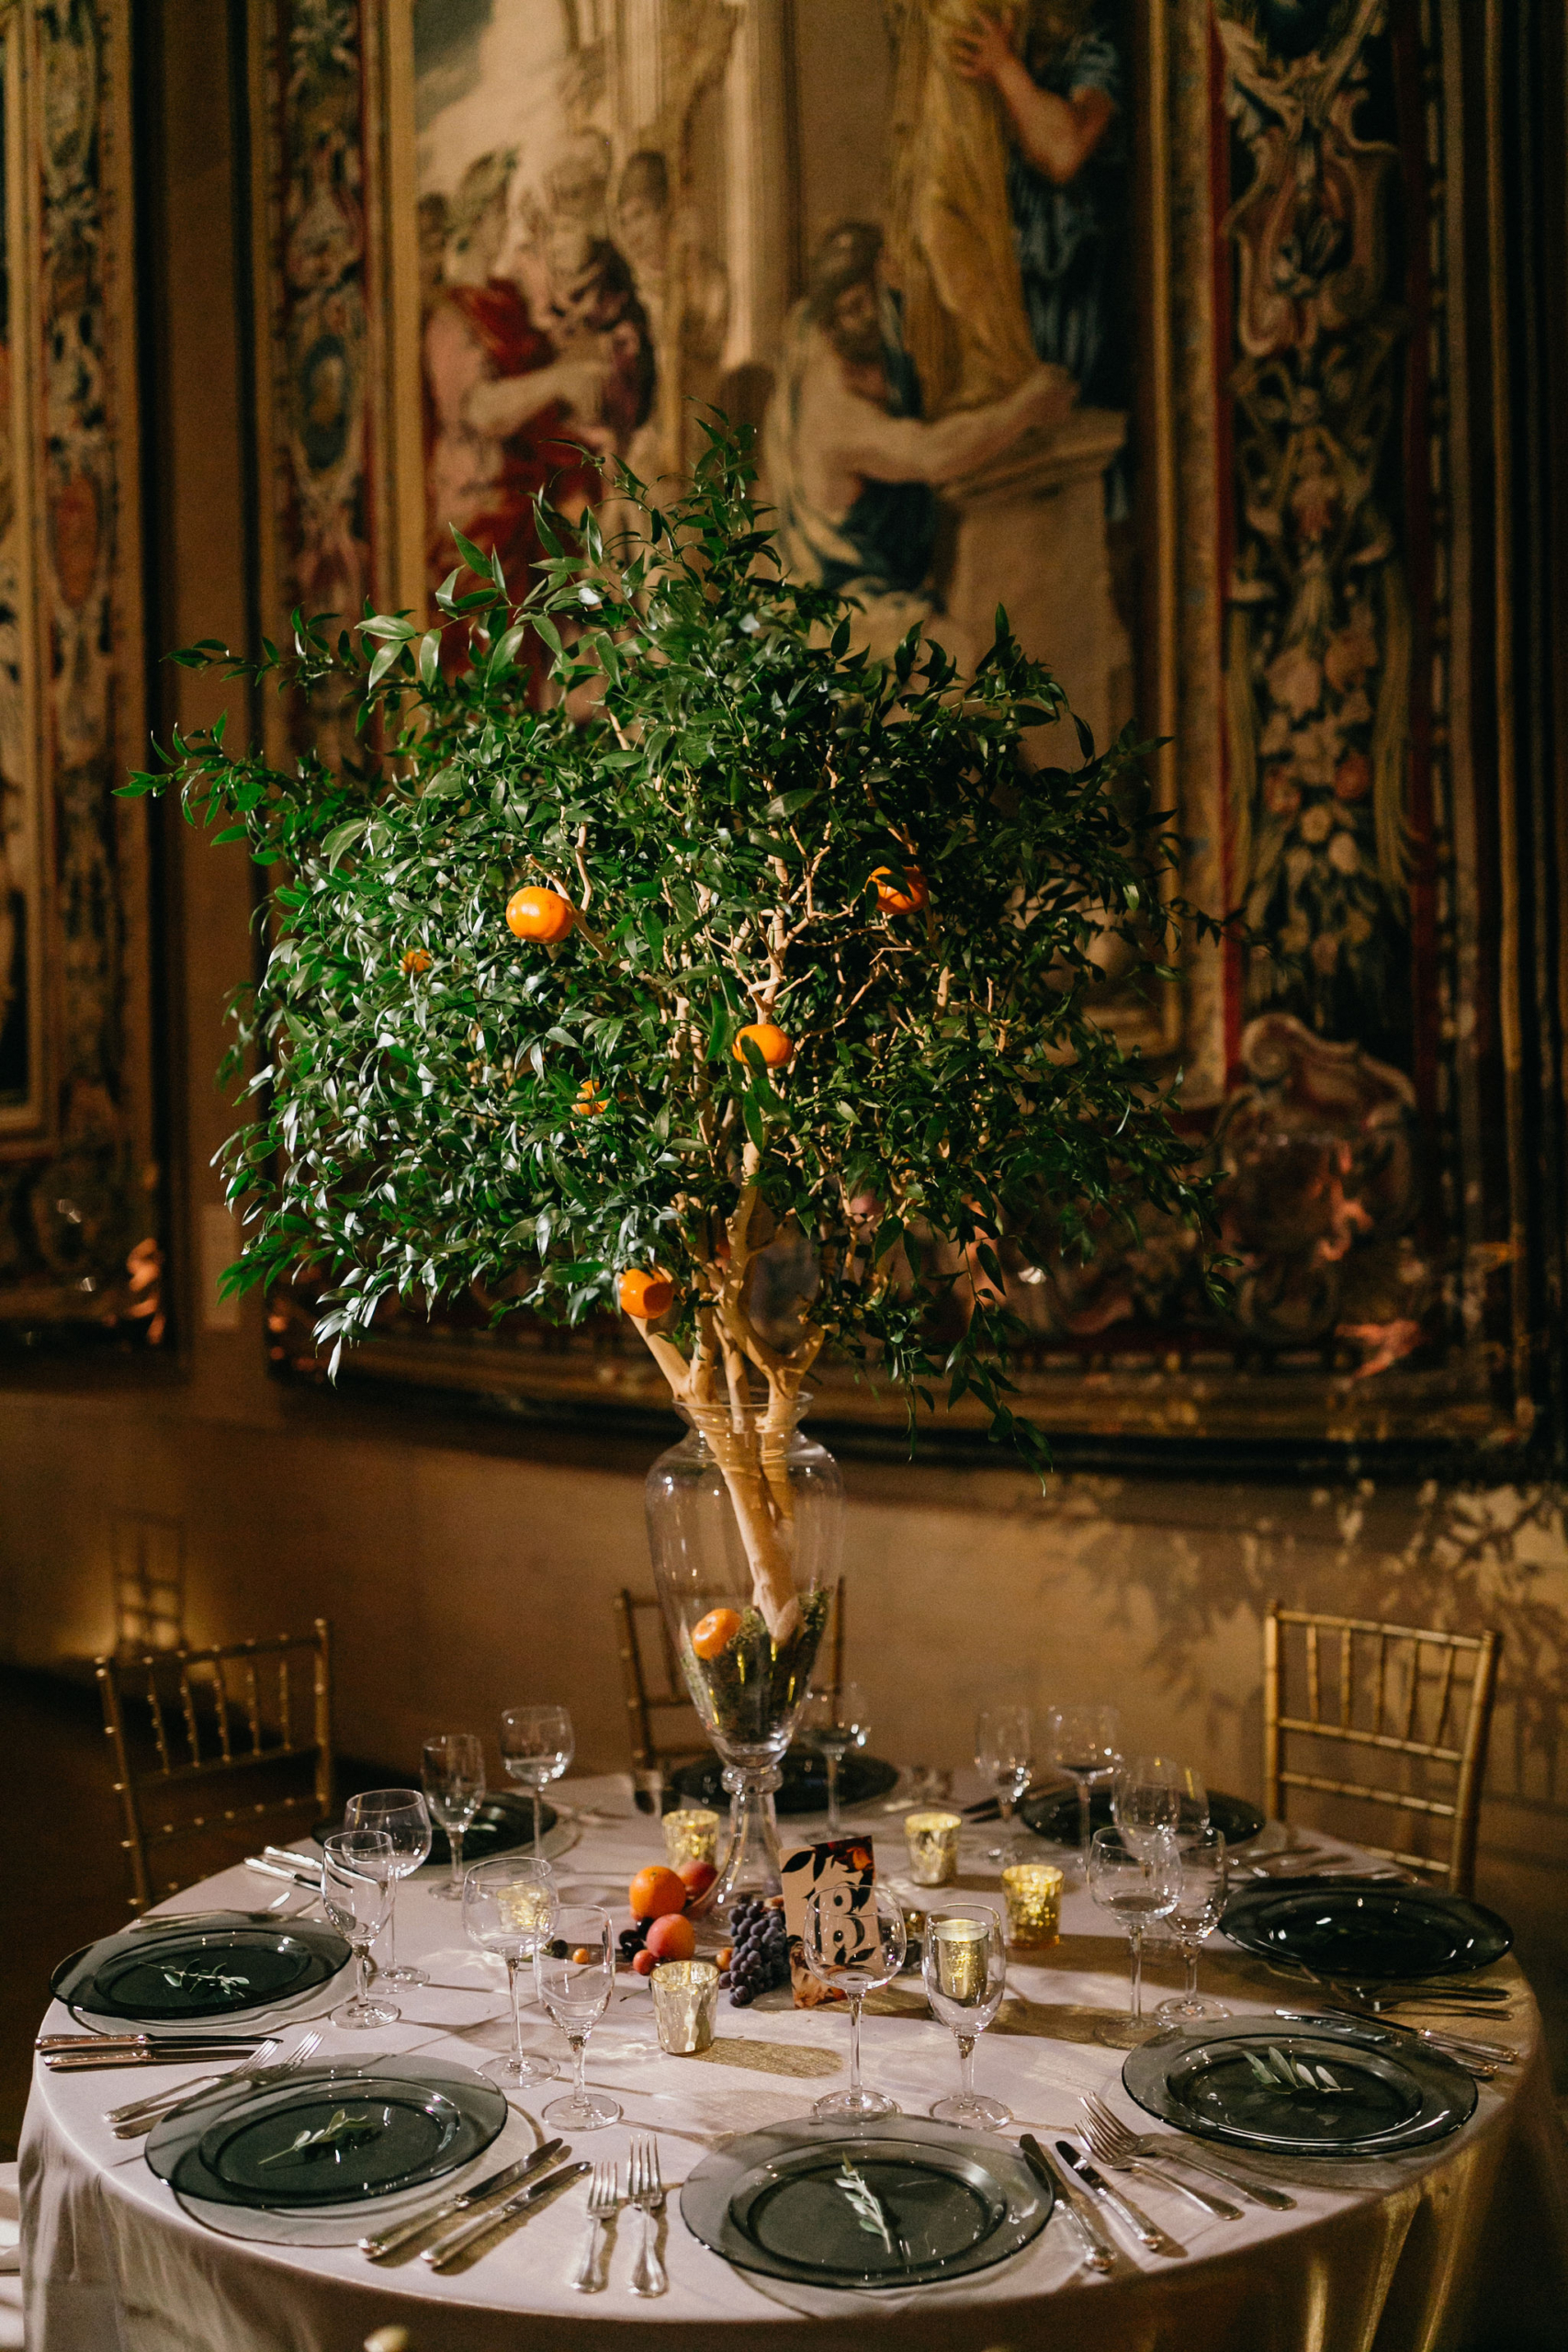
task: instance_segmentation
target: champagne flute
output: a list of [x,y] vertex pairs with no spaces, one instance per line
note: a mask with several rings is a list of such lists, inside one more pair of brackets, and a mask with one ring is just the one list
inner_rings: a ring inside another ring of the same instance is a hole
[[931,2013],[955,2035],[962,2079],[958,2094],[937,2101],[929,2110],[934,2120],[977,2129],[998,2129],[1011,2120],[1010,2110],[998,2101],[975,2093],[974,2053],[976,2039],[996,2018],[1006,1986],[1006,1954],[1000,1922],[988,1905],[927,1914],[921,1966]]
[[1163,2022],[1180,2027],[1224,2019],[1232,2014],[1223,2004],[1197,1993],[1197,1973],[1201,1945],[1218,1925],[1225,1906],[1227,1889],[1227,1855],[1224,1836],[1209,1826],[1190,1832],[1179,1828],[1174,1843],[1182,1878],[1176,1905],[1162,1922],[1164,1934],[1176,1943],[1184,1959],[1186,1973],[1185,1991],[1160,2003],[1156,2013]]
[[867,1995],[890,1984],[902,1967],[908,1944],[902,1907],[878,1887],[842,1885],[815,1893],[808,1901],[804,1919],[803,1951],[811,1973],[847,1997],[851,2018],[849,2086],[818,2100],[812,2113],[818,2119],[863,2119],[899,2111],[892,2098],[863,2086],[860,2069],[860,2016]]
[[1012,1826],[1014,1806],[1028,1789],[1033,1770],[1034,1738],[1032,1713],[1026,1705],[1006,1705],[983,1708],[976,1720],[976,1765],[996,1789],[1004,1834],[999,1846],[987,1851],[987,1860],[1003,1863],[1015,1860],[1025,1849]]
[[810,1691],[799,1720],[799,1736],[825,1758],[828,1793],[827,1826],[829,1837],[841,1836],[843,1826],[838,1804],[838,1778],[842,1757],[852,1748],[864,1749],[870,1732],[870,1703],[863,1687],[848,1682],[835,1690]]
[[1119,1711],[1111,1705],[1073,1704],[1051,1709],[1047,1719],[1049,1759],[1073,1778],[1078,1796],[1080,1857],[1086,1876],[1091,1827],[1091,1793],[1096,1783],[1110,1780],[1121,1762]]
[[1169,1915],[1179,1897],[1181,1871],[1168,1833],[1156,1832],[1149,1852],[1135,1850],[1114,1828],[1094,1832],[1089,1848],[1089,1887],[1094,1902],[1120,1920],[1131,1944],[1131,1993],[1129,2016],[1135,2020],[1142,2018],[1141,1995],[1142,1941],[1145,1929],[1151,1920]]
[[532,1705],[505,1710],[501,1718],[500,1743],[503,1764],[510,1778],[531,1792],[533,1801],[535,1857],[542,1860],[541,1800],[544,1789],[566,1771],[575,1754],[574,1734],[568,1711],[555,1705]]
[[380,1831],[349,1830],[331,1833],[324,1838],[321,1877],[322,1907],[329,1921],[348,1939],[359,1970],[356,1995],[332,2010],[332,2022],[348,2029],[369,2029],[398,2022],[401,2013],[394,2004],[370,1997],[370,1947],[389,1915],[396,1881],[392,1873],[395,1852],[392,1838]]
[[397,1883],[419,1870],[429,1858],[434,1826],[422,1791],[405,1788],[371,1791],[350,1799],[344,1810],[344,1828],[383,1831],[393,1842],[392,1899],[388,1913],[389,1960],[377,1969],[379,1978],[389,1984],[409,1986],[423,1985],[429,1982],[426,1973],[414,1965],[399,1966],[396,1960]]
[[451,1853],[448,1883],[433,1890],[441,1900],[463,1900],[463,1842],[486,1792],[486,1774],[481,1740],[473,1733],[448,1733],[423,1742],[422,1781],[429,1811],[446,1835]]
[[476,1864],[467,1871],[463,1883],[464,1923],[468,1940],[480,1949],[499,1953],[507,1966],[513,2027],[514,2051],[487,2063],[480,2071],[506,2086],[555,2077],[558,2072],[554,2061],[525,2051],[519,1973],[522,1962],[534,1957],[541,1942],[553,1932],[558,1913],[556,1883],[549,1865],[537,1860],[507,1855]]
[[581,2131],[615,2123],[623,2114],[619,2103],[605,2094],[588,2090],[585,2078],[586,2050],[592,2032],[609,2002],[615,1978],[615,1947],[610,1915],[596,1906],[560,1906],[549,1939],[539,1943],[535,1961],[538,1994],[549,2014],[567,2037],[574,2060],[574,2088],[570,2096],[552,2101],[543,2110],[544,2120],[562,2130]]

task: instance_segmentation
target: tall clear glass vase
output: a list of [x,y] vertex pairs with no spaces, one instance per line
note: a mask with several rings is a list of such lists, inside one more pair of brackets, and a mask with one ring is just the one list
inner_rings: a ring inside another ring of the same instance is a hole
[[658,1587],[676,1658],[705,1729],[725,1768],[723,1780],[731,1798],[730,1835],[715,1884],[690,1913],[704,1946],[721,1944],[729,1908],[740,1897],[778,1892],[781,1862],[774,1804],[782,1762],[809,1687],[842,1553],[842,1478],[831,1454],[798,1429],[807,1399],[798,1399],[739,1431],[725,1407],[683,1406],[689,1433],[653,1464],[645,1486],[649,1537]]

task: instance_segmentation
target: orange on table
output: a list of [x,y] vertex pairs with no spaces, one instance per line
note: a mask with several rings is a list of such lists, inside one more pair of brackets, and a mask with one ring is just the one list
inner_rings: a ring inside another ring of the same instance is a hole
[[577,910],[562,896],[548,888],[527,885],[514,892],[506,906],[506,922],[517,938],[555,944],[569,936],[577,919]]
[[628,1883],[628,1905],[634,1919],[654,1918],[682,1911],[687,1898],[687,1890],[675,1871],[663,1865],[649,1864],[638,1871]]
[[619,1303],[624,1312],[638,1319],[651,1319],[663,1314],[673,1302],[674,1289],[671,1280],[661,1272],[632,1268],[621,1276],[618,1290]]
[[905,884],[901,888],[890,867],[883,866],[874,870],[870,879],[874,887],[880,909],[886,913],[908,913],[925,908],[929,902],[929,889],[923,876],[911,863],[905,865]]
[[754,1046],[767,1069],[776,1069],[788,1065],[795,1050],[793,1041],[777,1025],[771,1023],[760,1023],[742,1027],[737,1035],[732,1051],[735,1058],[745,1064],[749,1060],[744,1047],[749,1043]]
[[696,1657],[710,1662],[727,1649],[740,1630],[740,1615],[731,1608],[722,1607],[711,1611],[701,1619],[692,1631],[692,1645]]
[[582,1081],[577,1100],[572,1106],[573,1114],[579,1116],[597,1116],[609,1108],[609,1098],[599,1094],[593,1080],[590,1079]]

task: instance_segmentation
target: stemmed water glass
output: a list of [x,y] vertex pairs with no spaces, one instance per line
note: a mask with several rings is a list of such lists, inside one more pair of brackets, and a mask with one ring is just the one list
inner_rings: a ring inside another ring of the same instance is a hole
[[344,1813],[344,1828],[382,1831],[391,1838],[394,1850],[391,1895],[388,1915],[389,1960],[378,1968],[378,1975],[386,1983],[406,1986],[423,1985],[429,1982],[426,1973],[415,1966],[398,1966],[396,1959],[397,1883],[419,1870],[428,1859],[433,1838],[433,1825],[423,1794],[420,1790],[406,1788],[372,1791],[349,1799]]
[[450,1873],[446,1883],[433,1890],[440,1899],[457,1902],[463,1899],[463,1842],[487,1791],[482,1742],[473,1733],[449,1733],[430,1738],[423,1743],[422,1781],[429,1811],[446,1835],[450,1851]]
[[1051,1761],[1073,1778],[1078,1797],[1080,1856],[1086,1875],[1091,1830],[1091,1793],[1095,1784],[1110,1781],[1121,1761],[1119,1711],[1111,1705],[1073,1704],[1050,1709],[1047,1723],[1048,1754]]
[[935,2120],[972,2128],[997,2129],[1011,2120],[1010,2110],[998,2101],[976,2093],[974,2086],[974,2049],[978,2037],[997,2017],[1006,1986],[1006,1954],[1000,1922],[987,1905],[927,1914],[922,1965],[925,1986],[931,2012],[956,2036],[962,2081],[958,2094],[937,2101],[929,2111]]
[[402,2013],[394,2004],[370,1997],[370,1947],[389,1917],[396,1882],[393,1873],[395,1852],[392,1838],[380,1831],[351,1830],[330,1833],[324,1839],[321,1867],[321,1903],[328,1920],[347,1939],[358,1965],[357,1993],[332,2011],[333,2023],[347,2028],[367,2029],[396,2023]]
[[615,1945],[610,1916],[600,1907],[571,1905],[558,1909],[550,1939],[540,1944],[535,1957],[538,1996],[572,2048],[575,2084],[571,2095],[550,2102],[543,2110],[544,2119],[562,2130],[581,2131],[615,2123],[623,2113],[619,2103],[605,2094],[590,2091],[585,2081],[586,2051],[592,2031],[609,2002],[615,1978]]
[[555,1705],[531,1705],[506,1710],[501,1717],[500,1746],[504,1767],[510,1778],[531,1792],[533,1801],[535,1857],[542,1859],[541,1800],[544,1789],[566,1771],[575,1754],[574,1734],[568,1710]]
[[1149,1851],[1157,1838],[1205,1826],[1208,1820],[1208,1795],[1201,1777],[1193,1768],[1168,1757],[1142,1753],[1123,1758],[1113,1778],[1112,1810],[1115,1825],[1129,1846],[1138,1852]]
[[471,1866],[463,1882],[464,1925],[468,1939],[479,1948],[500,1954],[507,1965],[514,2035],[513,2052],[487,2063],[482,2071],[501,2083],[513,2085],[556,2076],[558,2069],[551,2059],[525,2052],[519,1973],[523,1962],[533,1958],[540,1945],[554,1930],[558,1914],[556,1882],[547,1862],[507,1855]]
[[1182,1871],[1170,1838],[1161,1831],[1152,1838],[1146,1853],[1134,1849],[1114,1828],[1094,1832],[1089,1849],[1089,1888],[1095,1903],[1119,1919],[1131,1943],[1131,1994],[1129,2014],[1133,2019],[1141,2018],[1142,1937],[1150,1921],[1169,1915],[1179,1900]]
[[1034,1736],[1031,1710],[1025,1705],[985,1707],[976,1718],[976,1764],[996,1790],[1004,1835],[999,1846],[987,1851],[987,1860],[1004,1863],[1015,1860],[1025,1849],[1012,1826],[1014,1806],[1029,1787],[1033,1770]]
[[1209,1826],[1189,1832],[1179,1827],[1173,1841],[1182,1880],[1176,1905],[1164,1918],[1162,1930],[1180,1950],[1187,1968],[1184,1993],[1159,2003],[1156,2013],[1162,2021],[1179,2027],[1227,2018],[1232,2013],[1222,2004],[1197,1993],[1197,1975],[1200,1947],[1218,1924],[1225,1907],[1227,1889],[1226,1842],[1222,1834]]
[[818,2119],[860,2119],[899,2112],[892,2098],[863,2086],[860,2070],[860,2017],[867,1995],[890,1984],[903,1965],[908,1942],[902,1908],[879,1888],[841,1886],[812,1894],[806,1907],[802,1944],[808,1969],[820,1981],[845,1995],[851,2016],[849,2086],[818,2100],[812,2113]]
[[864,1749],[870,1732],[870,1704],[865,1691],[855,1683],[845,1683],[836,1690],[810,1691],[799,1718],[798,1736],[825,1758],[828,1793],[827,1827],[829,1838],[840,1836],[843,1826],[838,1804],[838,1781],[841,1759],[852,1749]]

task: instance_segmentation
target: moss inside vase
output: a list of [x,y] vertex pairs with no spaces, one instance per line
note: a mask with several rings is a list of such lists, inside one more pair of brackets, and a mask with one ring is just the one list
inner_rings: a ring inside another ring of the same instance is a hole
[[780,1645],[773,1643],[761,1612],[751,1606],[743,1611],[736,1635],[716,1657],[704,1660],[693,1649],[689,1630],[682,1629],[681,1663],[694,1706],[713,1736],[739,1747],[770,1744],[806,1695],[830,1605],[829,1593],[821,1589],[799,1597],[797,1625]]

